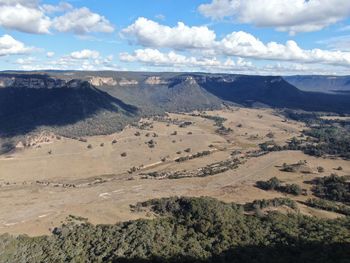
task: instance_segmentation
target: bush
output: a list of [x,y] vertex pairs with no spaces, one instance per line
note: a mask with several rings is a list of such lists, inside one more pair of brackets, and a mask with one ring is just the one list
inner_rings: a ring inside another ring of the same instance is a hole
[[286,193],[295,195],[299,195],[302,194],[303,191],[299,185],[295,184],[290,184],[282,185],[280,180],[278,178],[274,177],[266,181],[260,181],[256,182],[256,187],[257,187],[263,190],[274,190]]
[[188,148],[184,150],[186,153],[190,153],[191,152],[191,148]]
[[256,184],[257,187],[262,189],[265,190],[277,190],[280,186],[281,182],[280,181],[277,177],[273,177],[267,181],[258,181]]
[[320,166],[318,167],[317,168],[318,173],[323,173],[325,171],[323,167]]
[[332,175],[321,178],[319,178],[313,181],[314,186],[313,186],[312,190],[316,196],[326,199],[334,201],[344,202],[349,203],[350,201],[350,183],[348,182],[346,177],[341,177],[335,174],[332,174]]
[[296,184],[288,184],[279,188],[280,191],[283,192],[290,194],[295,195],[297,196],[302,194],[302,190],[300,186]]
[[329,201],[322,199],[311,198],[306,201],[305,204],[311,207],[312,207],[328,211],[330,211],[350,216],[350,206],[347,206],[343,204],[339,204],[331,201]]

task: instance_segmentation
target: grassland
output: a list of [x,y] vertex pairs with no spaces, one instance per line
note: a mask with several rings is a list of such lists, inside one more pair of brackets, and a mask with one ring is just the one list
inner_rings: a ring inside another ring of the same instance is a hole
[[[143,119],[136,125],[126,127],[122,132],[110,135],[79,138],[66,138],[47,133],[27,138],[25,143],[19,144],[14,152],[0,156],[0,196],[2,203],[0,210],[0,233],[20,234],[25,233],[33,236],[50,233],[53,228],[64,222],[69,215],[82,216],[94,224],[111,224],[128,220],[153,217],[146,212],[131,213],[129,205],[155,198],[175,196],[210,196],[226,202],[245,203],[260,199],[269,199],[287,196],[278,191],[265,191],[255,187],[256,181],[269,179],[275,176],[285,183],[299,185],[306,190],[306,195],[296,196],[288,196],[298,202],[298,208],[301,213],[326,218],[337,218],[343,215],[310,207],[304,204],[308,199],[313,197],[310,184],[304,183],[318,177],[329,175],[341,166],[342,170],[336,172],[341,176],[350,174],[350,165],[347,160],[319,158],[306,155],[299,151],[287,151],[264,153],[260,151],[259,144],[271,140],[280,145],[286,144],[291,138],[300,136],[305,127],[303,123],[289,120],[270,109],[252,109],[231,107],[224,110],[216,111],[169,114],[165,117]],[[212,176],[171,179],[143,179],[142,174],[154,172],[163,172],[178,171],[185,173],[197,170],[209,165],[226,161],[237,157],[240,161],[238,167]],[[301,161],[306,161],[312,173],[289,173],[281,171],[280,167],[285,163],[291,164]],[[175,161],[180,157],[187,157],[203,151],[210,151],[209,155],[180,162]],[[229,132],[222,134],[213,120],[207,116],[224,118],[222,124]],[[323,172],[319,173],[316,167],[323,167]]]

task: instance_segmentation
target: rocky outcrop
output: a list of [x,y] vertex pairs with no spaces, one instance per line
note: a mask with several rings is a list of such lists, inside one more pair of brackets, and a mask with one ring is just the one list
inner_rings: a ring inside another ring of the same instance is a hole
[[123,79],[119,81],[119,85],[122,86],[130,86],[137,85],[140,83],[136,80],[133,80]]
[[168,83],[168,81],[162,79],[161,77],[157,76],[150,76],[152,77],[148,77],[145,81],[145,84],[150,85],[167,85]]
[[98,87],[103,86],[116,86],[118,83],[114,78],[110,77],[92,77],[89,82],[94,86]]
[[0,77],[0,87],[2,88],[12,86],[15,81],[15,78],[13,77]]

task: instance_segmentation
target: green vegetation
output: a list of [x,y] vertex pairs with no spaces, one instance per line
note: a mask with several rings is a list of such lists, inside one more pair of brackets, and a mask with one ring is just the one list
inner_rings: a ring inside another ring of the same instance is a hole
[[334,174],[322,178],[318,178],[313,181],[314,186],[312,189],[313,193],[317,196],[321,198],[339,202],[350,203],[350,184],[347,177],[341,177]]
[[[326,114],[310,112],[300,112],[291,110],[287,110],[282,113],[287,117],[291,119],[304,122],[310,128],[303,132],[303,137],[307,137],[301,139],[293,138],[288,145],[280,149],[271,147],[269,151],[288,150],[301,150],[305,153],[310,155],[319,157],[329,155],[340,157],[347,159],[350,159],[350,136],[349,121],[335,120],[329,120],[320,118]],[[261,146],[266,148],[266,144]]]
[[[174,161],[178,162],[183,162],[185,161],[194,159],[209,155],[212,153],[209,151],[201,151],[203,152],[199,152],[189,156],[186,156],[178,158]],[[187,153],[191,151],[191,149],[189,148],[184,151],[187,152]],[[181,154],[181,151],[178,151],[177,154]]]
[[54,229],[52,236],[46,236],[31,238],[26,236],[12,237],[8,235],[1,236],[0,240],[1,262],[348,262],[350,255],[350,222],[349,218],[333,220],[327,220],[304,216],[294,213],[286,215],[276,212],[271,212],[261,216],[245,214],[240,205],[223,203],[211,198],[167,198],[158,200],[153,200],[136,205],[133,209],[151,211],[156,215],[156,219],[131,221],[114,225],[101,225],[93,226],[85,221],[77,222],[73,220],[60,228]]
[[324,210],[338,213],[350,216],[350,206],[345,205],[330,201],[322,199],[311,198],[306,201],[305,204],[311,207],[312,207]]
[[303,191],[299,185],[295,184],[288,184],[282,185],[281,181],[278,178],[274,177],[266,181],[260,181],[256,182],[256,186],[261,189],[266,190],[274,190],[282,192],[289,194],[296,195],[301,195]]
[[276,177],[272,177],[274,178],[271,178],[267,181],[260,181],[256,182],[256,186],[261,189],[266,190],[277,190],[281,185],[281,181]]
[[[213,116],[204,114],[200,114],[202,115],[199,115],[201,117],[215,122],[215,126],[219,127],[223,126],[223,124],[227,119],[223,117],[217,116]],[[192,116],[198,116],[198,115],[192,114]]]
[[243,206],[245,211],[254,211],[257,209],[263,209],[272,207],[276,207],[285,206],[295,209],[297,208],[296,202],[288,198],[274,198],[276,199],[265,200],[267,199],[257,200],[256,200],[250,203],[247,203]]
[[316,140],[316,144],[312,143],[307,144],[303,149],[306,154],[317,156],[322,156],[326,154],[331,155],[342,157],[348,159],[350,158],[350,132],[347,130],[339,127],[325,126],[320,126],[322,127],[313,128],[304,132],[304,134],[313,138]]

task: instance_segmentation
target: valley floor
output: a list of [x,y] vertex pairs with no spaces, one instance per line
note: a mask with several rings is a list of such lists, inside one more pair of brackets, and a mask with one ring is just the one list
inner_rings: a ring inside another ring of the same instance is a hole
[[[25,234],[33,236],[47,234],[56,226],[61,225],[69,215],[81,216],[96,224],[107,224],[152,216],[144,212],[135,213],[130,211],[130,205],[155,198],[174,196],[211,196],[223,201],[243,203],[259,199],[267,199],[286,196],[278,192],[260,190],[253,185],[259,180],[266,180],[275,176],[287,183],[297,183],[307,190],[311,187],[303,182],[333,173],[335,167],[342,167],[343,171],[337,171],[338,176],[350,174],[350,162],[342,160],[335,160],[311,157],[298,151],[289,151],[275,152],[259,155],[259,144],[273,139],[277,143],[283,145],[291,138],[299,136],[304,128],[303,123],[287,120],[271,109],[230,108],[219,111],[197,112],[190,114],[168,114],[167,118],[142,119],[137,127],[127,127],[120,133],[111,135],[72,139],[43,134],[35,138],[30,138],[31,147],[20,147],[13,153],[0,157],[0,233]],[[176,171],[184,175],[212,164],[231,160],[237,157],[240,161],[239,167],[211,176],[174,179],[144,177],[154,172],[165,174]],[[279,168],[284,163],[295,163],[306,160],[313,173],[309,174],[281,172]],[[298,208],[302,213],[327,218],[339,217],[339,214],[310,208],[299,203]],[[180,162],[176,161],[179,157],[187,157],[207,151],[206,155]],[[304,201],[312,195],[308,190],[308,196],[290,197],[295,200]],[[316,171],[320,165],[325,169],[321,175]],[[221,124],[214,120],[218,116],[224,118]],[[230,131],[219,131],[220,125]]]

